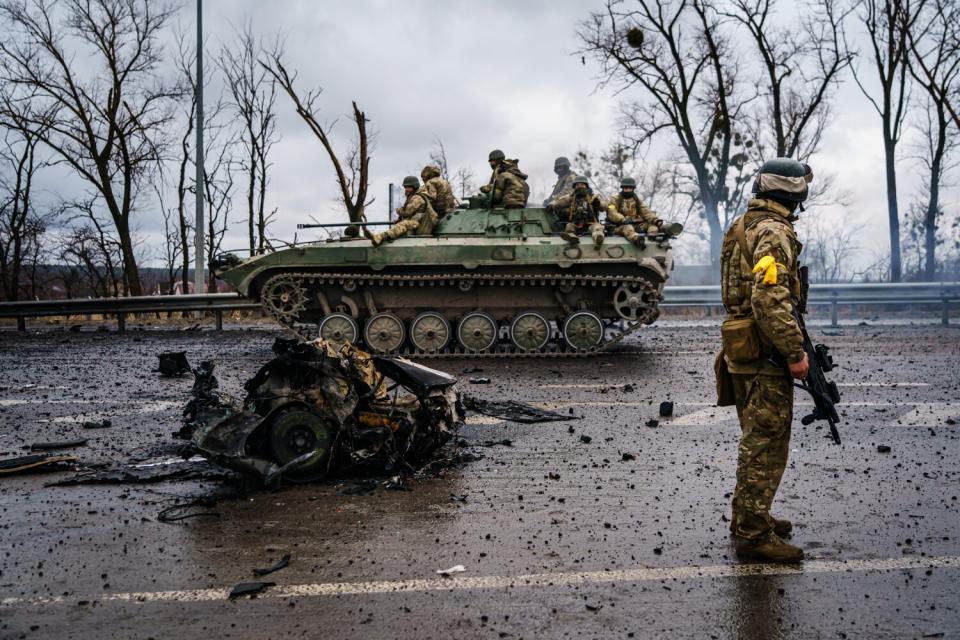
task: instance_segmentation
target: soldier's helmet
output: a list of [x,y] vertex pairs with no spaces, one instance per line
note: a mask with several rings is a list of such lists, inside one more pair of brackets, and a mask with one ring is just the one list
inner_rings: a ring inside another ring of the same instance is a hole
[[621,188],[626,187],[631,187],[636,188],[637,184],[635,179],[631,177],[621,177],[620,184]]
[[440,176],[442,174],[438,166],[432,165],[428,165],[423,168],[420,175],[422,180],[425,182],[429,180],[434,177]]
[[505,155],[503,151],[498,149],[489,152],[488,161],[502,161],[505,159]]
[[811,167],[792,158],[779,157],[766,161],[761,167],[753,185],[753,192],[759,197],[767,197],[788,202],[802,203],[808,197],[808,185],[814,179]]
[[555,159],[554,168],[557,169],[564,167],[569,168],[571,164],[568,158],[560,156]]
[[411,187],[415,189],[419,188],[420,182],[416,176],[407,176],[402,180],[402,185],[404,188]]
[[587,177],[580,175],[576,175],[573,180],[572,185],[575,189],[578,184],[582,184],[589,188],[589,181]]

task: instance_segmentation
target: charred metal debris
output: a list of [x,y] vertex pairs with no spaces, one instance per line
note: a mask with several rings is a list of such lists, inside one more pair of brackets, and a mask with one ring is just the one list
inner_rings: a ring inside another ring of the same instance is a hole
[[207,459],[273,487],[281,478],[294,482],[311,482],[323,478],[336,468],[365,467],[381,472],[411,474],[431,460],[431,456],[454,436],[464,415],[453,376],[400,358],[374,357],[352,345],[337,347],[322,340],[307,342],[278,338],[273,346],[275,357],[244,385],[246,395],[243,401],[219,391],[213,363],[206,361],[194,370],[193,397],[184,409],[185,427],[181,431]]

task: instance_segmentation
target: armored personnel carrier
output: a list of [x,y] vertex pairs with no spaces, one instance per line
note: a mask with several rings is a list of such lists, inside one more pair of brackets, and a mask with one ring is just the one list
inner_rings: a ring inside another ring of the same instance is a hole
[[[376,353],[431,357],[452,356],[501,357],[586,355],[600,351],[658,317],[663,286],[673,268],[671,234],[648,235],[642,247],[610,233],[603,244],[596,248],[587,236],[575,245],[560,238],[561,225],[553,213],[541,208],[505,209],[461,208],[442,218],[431,236],[407,236],[375,247],[364,238],[339,238],[296,246],[243,260],[228,254],[217,258],[213,265],[214,272],[245,296],[259,301],[275,320],[307,340],[321,337],[333,343],[357,343]],[[681,225],[672,225],[671,232],[680,233]]]

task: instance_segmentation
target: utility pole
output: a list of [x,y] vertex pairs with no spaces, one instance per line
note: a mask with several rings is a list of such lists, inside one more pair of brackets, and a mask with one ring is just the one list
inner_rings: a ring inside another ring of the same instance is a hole
[[388,205],[388,213],[387,220],[392,221],[394,213],[394,184],[389,182]]
[[194,292],[199,294],[206,292],[205,264],[204,215],[204,157],[203,134],[204,123],[203,116],[203,68],[202,64],[203,50],[202,25],[202,0],[197,0],[197,34],[196,57],[196,144],[195,157],[196,175],[195,182],[196,192],[195,255]]

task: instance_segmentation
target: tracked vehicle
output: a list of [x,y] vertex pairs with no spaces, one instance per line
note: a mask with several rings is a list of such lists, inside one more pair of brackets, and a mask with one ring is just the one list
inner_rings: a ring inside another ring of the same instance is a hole
[[670,234],[648,235],[642,247],[610,233],[598,248],[585,236],[580,244],[569,244],[558,235],[562,227],[553,213],[541,208],[509,209],[464,208],[455,210],[440,220],[432,236],[407,236],[375,247],[364,238],[340,238],[301,245],[243,260],[231,255],[219,256],[212,266],[216,274],[246,296],[259,301],[275,320],[307,340],[319,337],[335,343],[357,343],[378,354],[397,354],[424,357],[462,356],[473,357],[571,356],[594,354],[658,318],[663,286],[673,268]]

